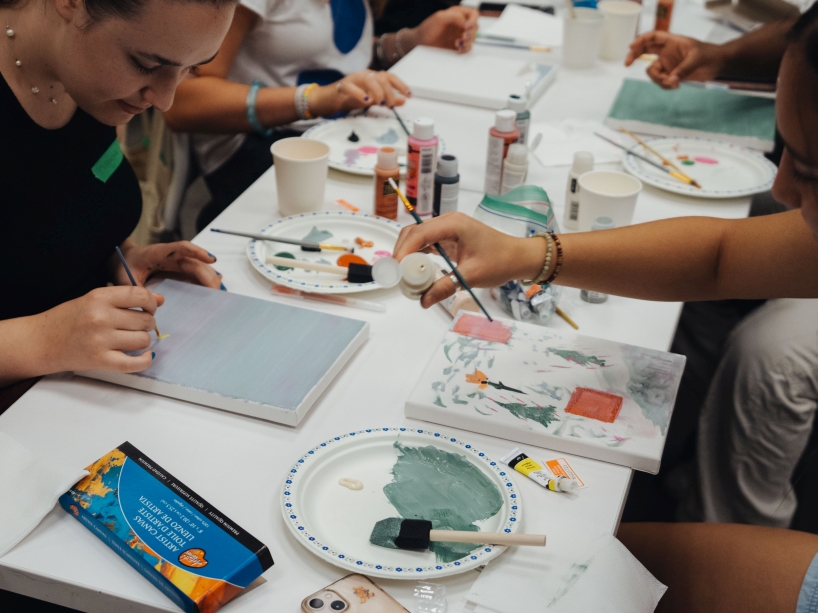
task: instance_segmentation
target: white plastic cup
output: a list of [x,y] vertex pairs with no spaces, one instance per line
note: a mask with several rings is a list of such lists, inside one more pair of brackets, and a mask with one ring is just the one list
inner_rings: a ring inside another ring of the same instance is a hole
[[604,24],[599,55],[600,59],[621,62],[626,58],[631,43],[635,37],[641,10],[641,4],[630,0],[605,0],[598,5],[598,9],[604,16]]
[[604,216],[612,219],[616,227],[623,227],[631,224],[638,195],[642,188],[642,184],[639,179],[623,172],[609,171],[590,171],[581,175],[579,179],[579,199],[580,205],[579,209],[578,230],[583,231],[591,231],[595,218]]
[[284,217],[301,213],[320,211],[323,206],[328,167],[329,146],[320,141],[298,137],[291,137],[276,141],[271,147],[275,171],[279,212]]
[[563,56],[562,62],[565,67],[572,68],[590,68],[594,66],[599,53],[604,23],[604,16],[599,10],[582,7],[575,8],[576,18],[572,18],[570,13],[564,16],[564,32],[562,52]]

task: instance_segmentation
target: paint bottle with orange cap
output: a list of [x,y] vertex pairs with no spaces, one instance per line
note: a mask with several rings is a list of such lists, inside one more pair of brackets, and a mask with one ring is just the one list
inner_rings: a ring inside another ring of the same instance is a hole
[[400,179],[400,172],[397,151],[392,147],[381,147],[377,155],[377,161],[374,170],[375,183],[374,210],[375,215],[394,220],[398,220],[398,195],[388,182],[391,177],[397,185]]

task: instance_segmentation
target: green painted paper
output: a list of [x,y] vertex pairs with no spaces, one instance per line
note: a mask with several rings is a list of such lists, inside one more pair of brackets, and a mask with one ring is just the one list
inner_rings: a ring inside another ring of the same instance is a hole
[[652,82],[632,79],[625,79],[618,95],[609,113],[609,118],[624,121],[633,121],[742,137],[751,137],[772,142],[775,132],[775,100],[764,98],[684,85],[675,90],[664,90]]
[[119,142],[115,139],[108,148],[92,167],[92,172],[96,178],[105,184],[111,176],[118,168],[122,162],[124,157]]

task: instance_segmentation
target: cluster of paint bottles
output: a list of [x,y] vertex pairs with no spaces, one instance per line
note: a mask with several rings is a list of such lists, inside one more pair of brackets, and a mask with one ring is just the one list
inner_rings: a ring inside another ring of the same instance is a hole
[[505,312],[518,320],[545,325],[550,319],[555,311],[557,301],[559,297],[557,289],[550,285],[525,285],[518,281],[512,280],[497,288],[491,290],[492,296],[496,298]]
[[506,108],[495,113],[495,124],[489,131],[489,135],[484,190],[487,195],[499,195],[507,193],[524,182],[528,167],[528,149],[527,144],[530,121],[530,113],[526,108],[526,100],[516,95],[510,95]]
[[[434,122],[427,118],[419,118],[412,123],[412,132],[408,138],[405,189],[406,196],[421,217],[434,216],[457,210],[459,187],[458,163],[454,155],[446,154],[438,158],[439,139],[434,132]],[[384,147],[379,150],[375,171],[375,214],[397,221],[398,213],[398,195],[388,182],[391,177],[398,184],[400,177],[400,168],[396,148]]]

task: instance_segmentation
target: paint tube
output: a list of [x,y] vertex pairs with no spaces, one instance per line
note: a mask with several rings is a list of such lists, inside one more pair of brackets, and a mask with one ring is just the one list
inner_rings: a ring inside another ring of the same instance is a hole
[[571,492],[577,489],[578,485],[578,481],[562,476],[554,478],[550,477],[538,463],[525,454],[518,448],[514,448],[511,452],[500,460],[505,463],[518,472],[526,476],[545,488],[555,492]]

